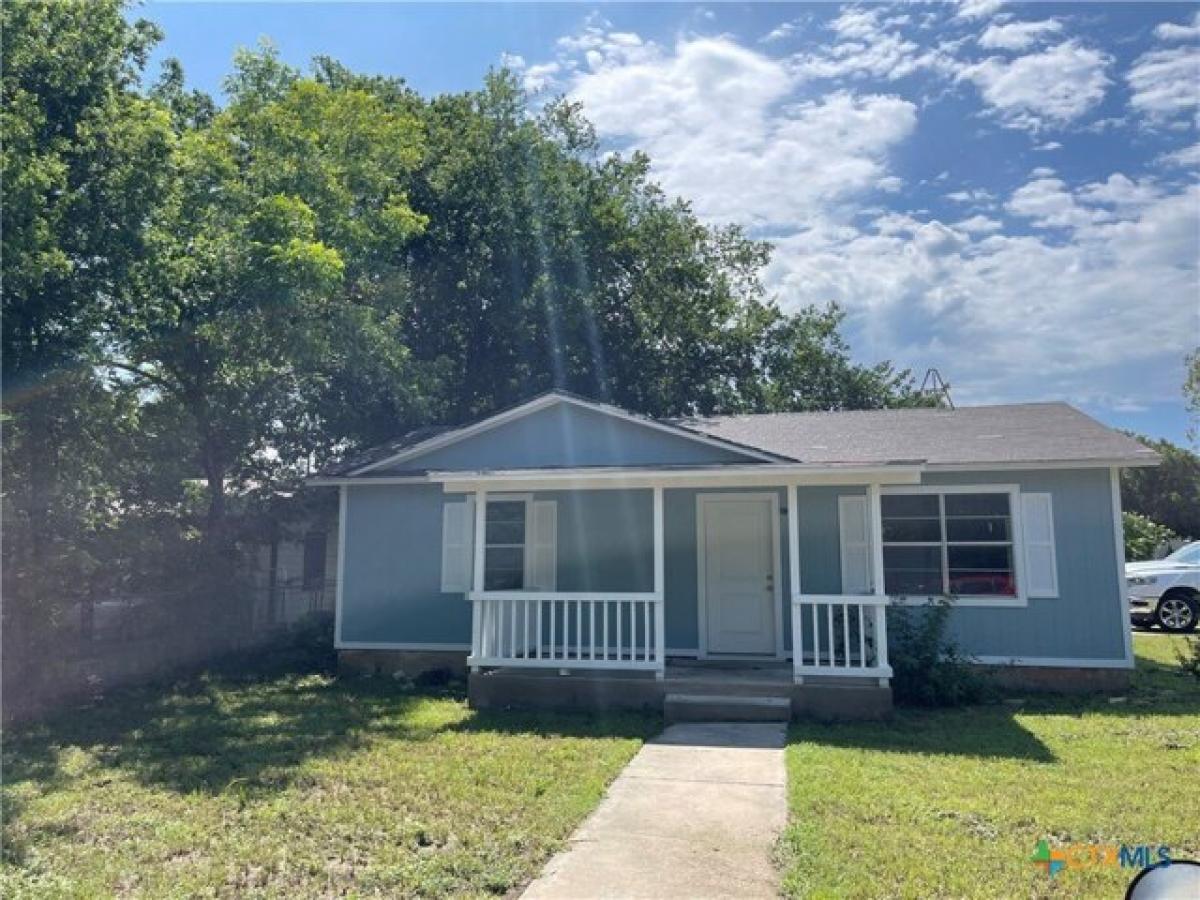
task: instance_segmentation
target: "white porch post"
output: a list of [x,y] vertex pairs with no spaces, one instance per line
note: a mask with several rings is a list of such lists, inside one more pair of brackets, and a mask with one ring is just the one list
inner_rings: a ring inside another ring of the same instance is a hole
[[655,626],[656,679],[661,680],[665,678],[665,549],[663,487],[657,486],[652,489],[653,493],[654,566]]
[[792,645],[794,680],[795,684],[803,684],[803,677],[801,671],[803,656],[802,625],[798,604],[801,594],[801,577],[799,541],[799,518],[798,489],[796,483],[787,485],[788,540],[789,564],[789,599],[792,615]]
[[[486,490],[477,489],[474,496],[473,559],[472,590],[472,655],[477,658],[483,657],[483,629],[482,616],[484,612],[483,601],[480,595],[484,588],[486,507]],[[475,672],[479,671],[479,666],[472,666],[471,670]]]
[[[877,597],[885,597],[885,583],[882,524],[881,487],[879,483],[872,483],[867,486],[868,509],[868,523],[870,530],[871,560],[873,594]],[[875,607],[876,664],[880,668],[888,667],[887,641],[886,605]],[[885,677],[879,677],[880,687],[886,687],[889,679]]]

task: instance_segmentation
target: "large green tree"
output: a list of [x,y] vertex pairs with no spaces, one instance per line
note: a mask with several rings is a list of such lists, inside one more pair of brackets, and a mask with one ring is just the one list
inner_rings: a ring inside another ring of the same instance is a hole
[[[230,487],[270,484],[317,444],[310,399],[350,357],[374,326],[393,315],[405,244],[425,224],[406,199],[407,177],[421,157],[421,134],[416,119],[388,109],[371,92],[321,83],[280,63],[272,49],[239,53],[227,84],[228,106],[212,113],[172,82],[158,92],[177,111],[178,147],[172,159],[170,191],[151,219],[146,257],[133,276],[137,285],[109,362],[156,394],[155,402],[179,407],[191,437],[190,454],[207,487],[206,531],[210,538],[226,538],[226,499]],[[373,348],[391,364],[392,392],[405,390],[404,348],[376,343]]]
[[1200,539],[1200,457],[1191,451],[1163,439],[1158,440],[1134,435],[1141,442],[1158,453],[1162,460],[1159,466],[1124,469],[1122,476],[1122,502],[1127,511],[1139,514],[1179,535],[1193,539]]
[[127,22],[117,2],[46,2],[6,3],[0,9],[3,39],[2,100],[3,238],[4,574],[7,620],[11,626],[36,615],[53,617],[62,600],[79,592],[97,565],[95,540],[108,529],[117,512],[113,487],[127,472],[127,437],[137,403],[127,390],[107,387],[94,371],[101,339],[128,290],[131,270],[146,254],[144,224],[163,196],[165,171],[174,143],[167,114],[139,91],[141,73],[158,31],[146,21]]

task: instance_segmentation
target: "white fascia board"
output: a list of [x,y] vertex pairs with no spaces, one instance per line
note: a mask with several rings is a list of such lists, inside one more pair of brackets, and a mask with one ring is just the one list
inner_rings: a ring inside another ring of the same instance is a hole
[[963,463],[927,463],[926,470],[932,472],[979,472],[1025,470],[1061,470],[1122,467],[1146,467],[1160,465],[1160,460],[1134,457],[1132,458],[1069,461],[1059,460],[1020,462]]
[[648,470],[613,469],[609,470],[520,470],[485,472],[431,472],[429,480],[442,483],[446,492],[457,493],[481,489],[494,490],[514,489],[531,490],[648,488],[656,486],[678,488],[684,487],[757,486],[866,484],[870,483],[911,485],[920,483],[922,467],[918,465],[871,467],[836,467],[778,463],[767,465],[733,465],[690,469],[684,471],[668,469]]
[[614,406],[557,393],[551,393],[533,399],[523,404],[470,425],[431,438],[383,459],[354,470],[349,474],[358,475],[407,460],[458,442],[559,403],[569,404],[673,435],[679,438],[741,454],[749,458],[765,461],[778,461],[780,457],[696,432],[633,414]]

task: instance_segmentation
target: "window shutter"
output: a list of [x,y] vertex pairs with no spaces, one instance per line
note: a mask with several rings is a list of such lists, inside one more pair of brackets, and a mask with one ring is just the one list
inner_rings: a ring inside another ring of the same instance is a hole
[[443,504],[441,579],[441,591],[445,593],[466,593],[471,590],[473,575],[473,550],[474,500],[468,499],[463,502],[452,502]]
[[1058,592],[1052,501],[1050,493],[1021,493],[1022,530],[1025,560],[1026,595],[1030,597],[1058,597]]
[[532,513],[527,542],[528,573],[527,584],[531,590],[548,591],[556,591],[557,545],[557,501],[536,501],[531,504]]
[[867,500],[866,496],[844,495],[838,498],[841,575],[842,594],[868,594],[872,590],[870,541],[867,520]]

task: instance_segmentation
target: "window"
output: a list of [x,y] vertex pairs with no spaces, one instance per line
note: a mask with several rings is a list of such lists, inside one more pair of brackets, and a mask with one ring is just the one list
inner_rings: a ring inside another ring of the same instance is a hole
[[[557,502],[553,500],[534,500],[531,495],[500,495],[488,498],[484,518],[484,589],[492,591],[536,590],[555,591],[557,583]],[[474,528],[475,504],[469,497],[462,501],[450,501],[443,505],[442,534],[441,589],[442,593],[465,593],[472,590],[475,540]]]
[[1011,498],[1008,492],[945,493],[886,494],[881,498],[885,589],[891,595],[1016,596]]
[[527,505],[524,499],[510,500],[489,500],[486,507],[486,526],[484,584],[484,590],[523,590],[525,586],[525,560]]

